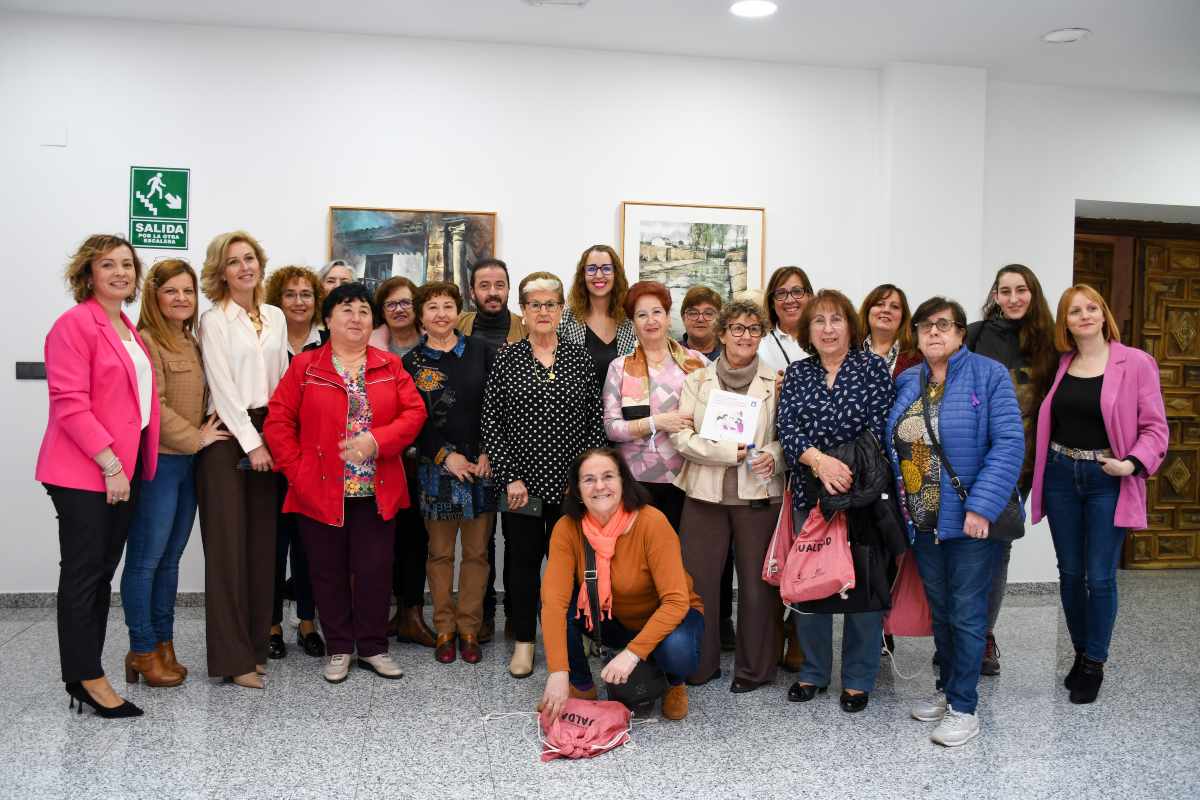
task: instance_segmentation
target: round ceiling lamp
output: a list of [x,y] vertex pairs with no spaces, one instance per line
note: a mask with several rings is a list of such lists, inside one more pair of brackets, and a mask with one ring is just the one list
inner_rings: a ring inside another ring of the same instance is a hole
[[1050,31],[1041,37],[1044,42],[1053,44],[1074,43],[1088,37],[1091,33],[1090,29],[1079,27],[1070,27]]
[[775,13],[778,9],[777,4],[768,0],[740,0],[737,2],[732,3],[729,9],[733,15],[746,18],[761,18],[769,16]]

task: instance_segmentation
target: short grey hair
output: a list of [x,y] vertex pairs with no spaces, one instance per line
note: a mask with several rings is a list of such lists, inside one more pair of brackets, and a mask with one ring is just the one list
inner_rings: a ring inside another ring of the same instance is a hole
[[531,292],[556,292],[559,304],[564,302],[563,282],[556,276],[546,271],[538,271],[529,274],[519,283],[519,299],[522,305],[526,302],[527,295]]
[[723,307],[718,318],[717,327],[717,335],[723,335],[732,320],[744,316],[749,316],[755,318],[758,324],[767,327],[767,316],[761,305],[752,300],[740,299],[734,301]]
[[344,267],[350,270],[352,274],[356,274],[355,268],[348,261],[341,259],[334,259],[325,265],[319,273],[319,278],[322,283],[334,267]]

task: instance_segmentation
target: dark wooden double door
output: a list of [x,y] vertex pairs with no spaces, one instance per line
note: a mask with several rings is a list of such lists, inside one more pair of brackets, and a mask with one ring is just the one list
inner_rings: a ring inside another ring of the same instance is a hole
[[1156,475],[1148,481],[1148,528],[1131,532],[1126,543],[1122,565],[1129,569],[1200,568],[1200,240],[1076,234],[1074,280],[1092,285],[1106,295],[1122,328],[1122,340],[1146,351],[1157,359],[1170,432],[1168,455]]

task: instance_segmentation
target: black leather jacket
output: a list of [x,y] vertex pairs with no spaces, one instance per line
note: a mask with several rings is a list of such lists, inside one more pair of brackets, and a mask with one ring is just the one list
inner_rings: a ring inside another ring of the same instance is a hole
[[799,610],[810,613],[853,613],[890,609],[891,587],[889,577],[889,564],[908,548],[907,532],[894,496],[895,483],[890,464],[877,439],[869,430],[865,430],[852,442],[834,447],[826,454],[844,462],[853,474],[853,485],[847,493],[831,496],[811,473],[806,473],[807,497],[818,499],[822,513],[830,519],[836,511],[845,511],[852,556],[854,561],[856,584],[844,600],[838,595],[796,605]]

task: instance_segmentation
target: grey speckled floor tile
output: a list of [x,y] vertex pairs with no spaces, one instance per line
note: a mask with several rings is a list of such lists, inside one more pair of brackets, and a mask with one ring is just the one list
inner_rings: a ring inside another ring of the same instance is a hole
[[483,720],[488,713],[531,712],[543,690],[546,664],[539,644],[535,676],[515,681],[505,671],[512,646],[501,639],[485,646],[483,663],[440,665],[427,648],[391,643],[391,652],[406,672],[402,679],[388,682],[356,667],[346,682],[333,687],[321,679],[322,660],[308,657],[289,640],[289,657],[270,663],[267,690],[252,691],[206,679],[203,608],[180,608],[176,617],[175,648],[193,675],[175,690],[125,685],[121,668],[128,641],[120,608],[112,609],[103,661],[115,686],[147,711],[138,721],[104,721],[89,713],[68,715],[60,680],[53,608],[0,608],[0,763],[5,765],[0,797],[73,798],[504,798],[788,798],[932,798],[1094,800],[1200,796],[1195,744],[1200,725],[1200,704],[1180,701],[1200,696],[1195,642],[1200,640],[1200,573],[1121,573],[1121,611],[1099,703],[1073,707],[1060,683],[1074,657],[1056,595],[1011,596],[997,629],[1003,672],[980,680],[981,738],[953,751],[928,742],[933,725],[909,719],[909,706],[933,690],[930,639],[899,639],[896,658],[901,677],[886,661],[866,712],[849,716],[838,709],[838,660],[829,694],[804,705],[784,699],[794,676],[781,672],[773,684],[740,696],[728,692],[733,655],[722,655],[723,678],[689,690],[691,714],[684,722],[655,721],[635,726],[632,743],[589,761],[542,763],[532,716]]

